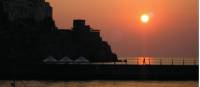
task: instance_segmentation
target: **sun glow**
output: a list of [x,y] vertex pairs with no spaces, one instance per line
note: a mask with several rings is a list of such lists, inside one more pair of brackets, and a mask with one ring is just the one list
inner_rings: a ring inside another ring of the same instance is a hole
[[142,23],[148,23],[150,19],[150,16],[146,14],[142,14],[144,15],[141,15],[140,19]]

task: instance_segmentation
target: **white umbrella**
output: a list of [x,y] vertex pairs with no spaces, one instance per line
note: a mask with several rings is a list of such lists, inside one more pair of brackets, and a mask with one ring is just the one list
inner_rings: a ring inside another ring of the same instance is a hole
[[73,63],[73,60],[70,58],[66,56],[67,57],[64,57],[58,61],[61,63]]
[[57,61],[57,59],[53,58],[55,57],[49,56],[47,58],[43,60],[43,62],[48,63],[56,63]]
[[74,61],[76,62],[74,63],[90,63],[89,60],[84,57],[80,57]]

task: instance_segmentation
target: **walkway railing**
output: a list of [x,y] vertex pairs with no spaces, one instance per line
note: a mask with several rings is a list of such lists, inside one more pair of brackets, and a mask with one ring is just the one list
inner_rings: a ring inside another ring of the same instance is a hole
[[114,63],[117,64],[126,64],[141,65],[199,65],[199,60],[197,59],[181,58],[138,58],[128,59],[122,58],[124,59],[119,59],[119,61]]

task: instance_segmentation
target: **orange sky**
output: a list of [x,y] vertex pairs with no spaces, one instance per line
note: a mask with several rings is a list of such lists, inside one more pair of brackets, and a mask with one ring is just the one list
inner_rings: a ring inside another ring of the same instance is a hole
[[[198,56],[198,0],[45,0],[49,1],[54,11],[54,17],[56,24],[59,28],[71,28],[73,19],[86,19],[87,23],[93,27],[93,28],[101,30],[101,35],[105,41],[108,41],[112,48],[114,52],[115,52],[120,56],[183,56],[188,57]],[[140,22],[140,17],[144,13],[151,15],[150,23],[145,24]]]

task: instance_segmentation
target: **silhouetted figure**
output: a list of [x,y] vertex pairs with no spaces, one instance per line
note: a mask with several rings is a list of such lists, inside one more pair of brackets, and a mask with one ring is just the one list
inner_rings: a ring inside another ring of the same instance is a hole
[[143,63],[144,66],[146,64],[146,60],[144,56]]

